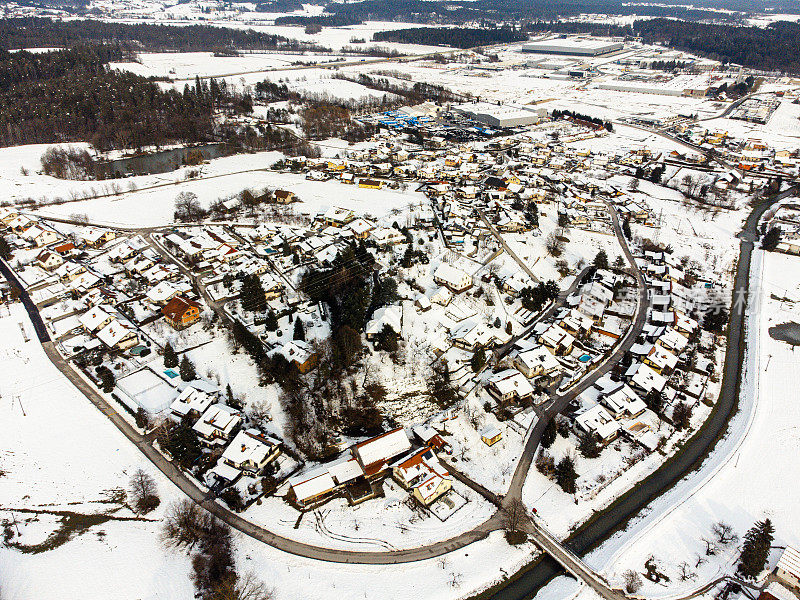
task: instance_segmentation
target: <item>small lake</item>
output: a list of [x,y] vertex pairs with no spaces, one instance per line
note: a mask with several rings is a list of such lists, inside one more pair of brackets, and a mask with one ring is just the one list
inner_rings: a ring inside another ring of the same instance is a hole
[[214,143],[205,145],[180,148],[176,148],[95,163],[95,172],[97,177],[104,179],[134,175],[142,175],[163,173],[172,171],[188,163],[191,154],[193,164],[199,161],[198,153],[202,155],[202,160],[210,160],[224,155],[224,143]]

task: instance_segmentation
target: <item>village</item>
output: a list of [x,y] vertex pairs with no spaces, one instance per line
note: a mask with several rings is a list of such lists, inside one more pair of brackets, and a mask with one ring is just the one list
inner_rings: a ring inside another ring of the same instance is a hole
[[[706,165],[709,157],[635,151],[595,152],[573,144],[611,136],[606,127],[573,117],[551,118],[539,112],[515,117],[511,135],[464,143],[434,136],[420,146],[390,126],[361,150],[349,150],[339,158],[286,158],[271,167],[341,188],[416,187],[428,201],[378,217],[333,205],[314,216],[292,210],[303,199],[290,190],[249,190],[214,207],[212,217],[192,216],[197,201],[185,195],[176,201],[176,225],[137,231],[49,218],[11,207],[0,208],[0,218],[20,278],[44,316],[61,352],[145,431],[155,431],[165,453],[176,436],[195,449],[182,465],[236,511],[275,494],[304,513],[340,496],[352,505],[383,495],[389,477],[426,513],[444,521],[466,504],[471,493],[462,476],[502,495],[530,425],[559,398],[590,378],[543,438],[536,468],[575,498],[592,498],[645,456],[668,452],[713,406],[721,355],[718,350],[727,274],[649,235],[659,218],[639,188],[679,164]],[[214,345],[220,329],[235,324],[262,347],[257,352],[292,369],[300,379],[313,377],[332,331],[331,309],[305,277],[310,270],[329,278],[353,266],[352,249],[371,257],[360,277],[392,282],[359,331],[363,378],[397,383],[377,395],[384,432],[366,438],[337,429],[311,459],[285,438],[288,428],[276,384],[267,385],[265,402],[258,384],[245,389],[235,384],[201,348],[232,352],[241,343]],[[735,205],[743,192],[765,182],[687,168],[692,186],[713,188],[717,206]],[[574,468],[577,453],[588,461],[601,461],[611,478],[583,479]],[[436,106],[413,107],[414,119],[436,119]],[[548,453],[557,433],[562,439],[558,457]],[[409,114],[399,111],[390,116],[395,122]],[[562,475],[564,459],[573,466]]]

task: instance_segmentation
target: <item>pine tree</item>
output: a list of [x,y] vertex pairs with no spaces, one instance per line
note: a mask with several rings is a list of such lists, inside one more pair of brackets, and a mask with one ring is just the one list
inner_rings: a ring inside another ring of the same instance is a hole
[[298,340],[305,341],[306,339],[304,324],[301,318],[297,318],[294,324],[294,328],[293,339]]
[[265,321],[265,329],[268,331],[276,331],[278,328],[278,321],[274,311],[270,310],[267,314]]
[[184,354],[181,360],[179,369],[180,375],[182,381],[192,381],[197,378],[194,364],[189,360],[188,356]]
[[622,230],[625,237],[625,238],[630,239],[631,235],[630,220],[626,218],[623,222],[622,226]]
[[577,473],[575,469],[574,461],[571,456],[565,455],[559,462],[556,467],[555,473],[556,481],[563,491],[569,494],[574,494],[576,491],[576,481],[578,477]]
[[115,386],[115,377],[112,371],[106,368],[101,372],[101,378],[102,390],[106,393],[112,392]]
[[769,554],[773,539],[774,528],[770,520],[766,520],[758,522],[747,532],[743,546],[738,571],[745,577],[753,579],[760,574],[764,568]]
[[604,250],[599,250],[593,262],[593,266],[598,269],[608,269],[609,264],[607,254]]
[[0,236],[0,258],[4,260],[10,260],[12,252],[11,248],[9,244],[4,237]]
[[552,418],[547,424],[542,434],[540,442],[542,447],[546,449],[551,447],[555,440],[557,435],[557,423],[555,418]]
[[177,366],[179,361],[178,356],[169,342],[164,346],[163,354],[164,362],[165,367],[169,368],[173,368]]
[[579,445],[579,450],[582,456],[586,458],[595,458],[599,456],[601,452],[601,447],[598,442],[596,434],[592,432],[586,432],[580,436]]

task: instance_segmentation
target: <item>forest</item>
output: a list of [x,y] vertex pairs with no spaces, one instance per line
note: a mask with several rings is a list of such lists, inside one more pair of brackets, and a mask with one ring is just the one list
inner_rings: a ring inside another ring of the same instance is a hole
[[327,50],[314,45],[268,33],[204,25],[172,26],[143,23],[127,24],[94,20],[56,21],[45,18],[26,17],[20,18],[0,19],[0,48],[8,49],[46,47],[70,47],[83,44],[106,44],[117,43],[131,50],[144,50],[156,52],[169,51],[211,51],[231,47],[242,50],[313,50],[320,51]]
[[186,86],[183,93],[173,90],[162,90],[154,81],[126,72],[111,70],[103,63],[121,56],[124,51],[118,46],[85,45],[66,50],[35,54],[24,51],[12,53],[0,49],[0,146],[24,144],[88,141],[101,150],[116,148],[137,148],[174,142],[192,143],[213,139],[213,112],[219,108],[233,112],[249,112],[253,106],[251,100],[230,90],[224,82],[196,82],[195,86]]
[[[638,3],[625,3],[620,0],[562,0],[555,2],[548,0],[456,0],[445,3],[428,0],[364,0],[359,2],[349,3],[331,2],[326,7],[325,12],[339,16],[347,16],[356,20],[390,20],[417,23],[462,23],[468,21],[482,20],[494,22],[512,20],[533,19],[548,20],[585,14],[602,14],[637,15],[695,20],[701,19],[734,20],[742,16],[738,12],[724,13],[717,10],[707,10],[690,5],[681,6],[679,2],[672,2],[667,6]],[[748,11],[755,9],[744,0],[730,0],[724,4],[732,11]]]
[[507,28],[441,28],[413,28],[376,32],[373,36],[373,41],[383,41],[413,44],[445,46],[463,48],[469,48],[493,44],[517,42],[527,40],[527,35]]

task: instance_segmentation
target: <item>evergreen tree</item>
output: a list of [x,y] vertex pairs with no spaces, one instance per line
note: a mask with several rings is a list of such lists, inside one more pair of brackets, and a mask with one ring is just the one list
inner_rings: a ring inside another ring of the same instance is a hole
[[766,233],[762,239],[762,247],[764,250],[771,251],[775,249],[780,241],[780,229],[773,227]]
[[759,575],[764,568],[769,554],[773,539],[774,528],[770,520],[766,520],[758,522],[747,532],[742,549],[738,570],[744,577],[752,579]]
[[303,322],[299,317],[295,321],[294,325],[293,340],[299,340],[304,341],[306,340],[305,329]]
[[483,347],[479,347],[472,356],[470,360],[471,367],[473,372],[477,372],[481,370],[486,363],[487,358],[485,349]]
[[685,402],[680,402],[674,407],[672,421],[676,428],[680,430],[689,427],[693,410],[692,411],[692,406]]
[[10,246],[4,237],[0,236],[0,259],[7,260],[11,258],[12,251]]
[[264,324],[267,331],[276,331],[278,328],[278,321],[276,316],[273,310],[270,310],[267,314]]
[[101,380],[102,390],[106,393],[112,392],[115,386],[115,377],[113,372],[110,369],[106,368],[101,372]]
[[551,418],[548,422],[542,434],[540,442],[542,447],[546,449],[551,447],[555,440],[557,435],[557,423],[555,418]]
[[623,222],[622,226],[622,230],[625,237],[625,238],[630,239],[631,237],[630,219],[626,218]]
[[165,367],[169,368],[173,368],[177,366],[179,361],[178,356],[169,342],[168,341],[164,348],[163,353],[164,363]]
[[593,266],[598,269],[608,269],[608,265],[609,266],[607,253],[603,250],[600,250],[596,255],[593,262]]
[[574,494],[576,491],[576,481],[578,477],[577,473],[575,469],[574,461],[571,456],[565,455],[556,466],[555,475],[556,481],[563,491],[569,494]]
[[653,388],[645,396],[644,401],[648,408],[652,410],[657,413],[659,413],[662,411],[664,402],[663,394],[659,391]]
[[181,380],[186,382],[195,380],[197,377],[195,367],[186,354],[184,354],[180,362],[179,371]]
[[579,450],[582,456],[586,458],[597,458],[601,452],[601,447],[598,441],[596,434],[592,432],[585,432],[580,436],[579,443]]

